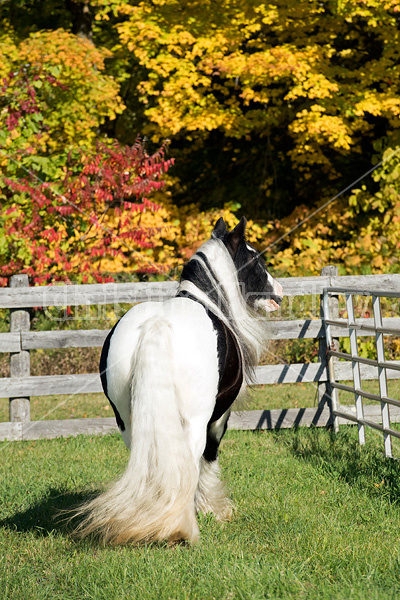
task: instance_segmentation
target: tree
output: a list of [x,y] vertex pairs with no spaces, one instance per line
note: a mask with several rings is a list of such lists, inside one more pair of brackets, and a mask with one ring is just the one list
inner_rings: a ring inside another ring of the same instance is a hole
[[142,143],[138,140],[133,147],[121,146],[115,143],[111,146],[98,145],[96,153],[89,155],[78,151],[69,159],[75,170],[78,161],[80,167],[79,174],[67,169],[61,182],[44,182],[31,175],[25,178],[2,178],[1,185],[4,189],[0,225],[0,247],[2,284],[6,284],[6,278],[15,273],[28,273],[32,278],[33,284],[73,279],[78,282],[113,280],[109,273],[123,271],[127,263],[134,270],[148,273],[165,271],[162,265],[156,263],[140,251],[153,247],[152,239],[157,230],[142,224],[142,215],[147,211],[154,215],[161,207],[147,199],[147,195],[160,188],[164,184],[159,179],[173,163],[173,159],[165,159],[165,146],[151,156],[147,154]]
[[[22,65],[29,65],[28,81],[38,83],[35,93],[42,117],[24,110],[23,125],[7,136],[7,153],[48,182],[62,182],[66,169],[74,169],[68,157],[82,149],[84,156],[96,151],[95,139],[114,139],[131,147],[140,131],[157,144],[171,136],[171,149],[180,167],[166,188],[152,197],[161,210],[141,214],[141,224],[153,229],[152,248],[146,248],[148,260],[170,267],[177,266],[207,235],[213,215],[222,210],[233,221],[244,212],[264,225],[254,226],[252,238],[261,250],[375,164],[387,149],[400,146],[399,7],[396,0],[299,0],[252,1],[224,0],[219,3],[195,0],[189,3],[178,0],[72,0],[64,3],[48,0],[49,21],[37,0],[4,1],[0,12],[5,32],[0,40],[3,76],[11,70],[22,76]],[[318,271],[321,261],[340,260],[344,270],[378,269],[378,253],[387,251],[377,242],[383,235],[376,194],[389,195],[380,205],[396,220],[395,197],[387,183],[370,178],[350,199],[344,196],[273,249],[272,262],[293,273],[300,267],[306,273]],[[22,176],[11,159],[7,159],[6,175]],[[390,244],[390,269],[396,269],[396,243]],[[8,98],[8,106],[18,97],[17,84]],[[367,252],[369,238],[374,241]]]
[[[80,281],[103,280],[107,265],[101,264],[113,257],[113,272],[129,261],[132,269],[152,272],[160,267],[137,250],[151,248],[154,228],[141,226],[143,212],[157,213],[159,206],[149,201],[146,196],[163,185],[160,177],[167,172],[174,160],[165,158],[166,144],[150,156],[139,139],[133,146],[122,146],[114,140],[95,141],[96,129],[103,118],[115,116],[121,101],[111,93],[117,89],[113,81],[96,71],[102,67],[101,56],[87,41],[79,41],[67,33],[35,36],[34,48],[27,43],[12,47],[12,71],[3,80],[0,114],[0,201],[2,209],[0,220],[0,273],[3,286],[9,276],[17,272],[29,273],[35,284],[73,278]],[[101,94],[97,88],[88,92],[87,85],[104,86]],[[60,53],[58,62],[50,58],[52,51]],[[79,63],[80,49],[83,65]]]
[[377,141],[392,147],[398,142],[390,138],[397,133],[399,110],[399,14],[397,0],[365,0],[355,3],[348,0],[277,0],[271,4],[256,0],[244,3],[237,0],[224,0],[217,4],[206,1],[157,0],[136,2],[125,0],[75,0],[65,3],[48,0],[52,21],[47,21],[37,0],[17,0],[4,2],[3,16],[12,21],[18,35],[27,38],[29,12],[36,27],[61,27],[92,39],[97,49],[108,47],[107,70],[118,83],[126,108],[113,119],[106,119],[99,127],[124,143],[133,144],[139,131],[157,141],[172,138],[172,149],[180,164],[179,177],[175,177],[174,200],[180,207],[195,201],[203,210],[223,206],[227,201],[242,204],[241,211],[261,219],[284,218],[299,204],[310,206],[333,195],[370,166]]
[[272,4],[226,0],[217,5],[203,0],[185,3],[174,0],[156,0],[132,4],[120,3],[119,11],[124,17],[119,24],[120,47],[134,56],[143,74],[138,88],[147,121],[145,132],[157,139],[172,137],[177,148],[181,148],[182,174],[181,199],[209,196],[215,204],[241,197],[242,206],[248,213],[266,217],[287,215],[299,202],[311,206],[320,198],[327,198],[349,183],[356,172],[367,171],[374,152],[373,143],[397,134],[400,110],[399,49],[398,0],[353,2],[336,0],[316,1],[278,0]]
[[[298,207],[295,217],[300,226],[290,234],[294,223],[293,215],[277,224],[276,229],[268,232],[264,239],[269,262],[273,268],[291,275],[300,275],[319,274],[322,267],[328,264],[339,264],[342,274],[351,273],[365,274],[400,271],[400,188],[399,184],[400,162],[400,147],[388,149],[383,153],[383,164],[373,172],[372,177],[375,184],[375,192],[371,192],[364,183],[350,194],[342,196],[330,204],[311,219],[307,218],[309,211],[304,207]],[[289,232],[289,235],[277,245],[273,245],[275,241]]]

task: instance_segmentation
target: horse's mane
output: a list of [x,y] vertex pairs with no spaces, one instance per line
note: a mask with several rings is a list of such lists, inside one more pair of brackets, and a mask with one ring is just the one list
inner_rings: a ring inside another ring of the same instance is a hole
[[201,246],[183,269],[178,293],[185,292],[194,298],[219,318],[229,329],[237,340],[241,352],[246,380],[250,384],[254,382],[254,369],[258,365],[262,352],[265,348],[268,332],[267,321],[249,307],[242,294],[240,278],[232,258],[228,250],[222,240],[212,238]]

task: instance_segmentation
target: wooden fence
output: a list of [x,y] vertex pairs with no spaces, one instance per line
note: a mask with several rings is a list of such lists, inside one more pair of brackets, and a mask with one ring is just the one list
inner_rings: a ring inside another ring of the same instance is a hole
[[[161,300],[174,296],[177,286],[177,282],[72,285],[29,287],[27,275],[17,275],[12,278],[10,287],[0,290],[0,309],[10,309],[10,332],[0,334],[0,352],[10,353],[10,377],[0,379],[0,398],[10,398],[10,422],[0,423],[0,440],[21,440],[47,438],[85,433],[105,433],[116,429],[115,418],[103,418],[30,421],[30,396],[77,394],[102,392],[99,373],[41,376],[30,376],[29,350],[80,347],[101,347],[108,332],[104,330],[50,331],[38,332],[30,331],[30,313],[28,309],[34,307],[55,307],[134,303],[149,300]],[[325,328],[322,314],[320,319],[271,320],[271,339],[280,340],[303,338],[313,338],[319,341],[319,362],[260,366],[256,370],[256,384],[299,383],[316,383],[318,387],[318,404],[313,408],[298,408],[234,412],[229,422],[230,429],[275,429],[304,425],[327,426],[330,422],[330,393],[326,354]],[[279,279],[287,297],[314,295],[320,297],[324,288],[328,286],[400,292],[400,275],[338,276],[336,267],[325,267],[319,277],[290,278]],[[352,379],[351,363],[338,361],[335,370],[337,380]],[[376,378],[375,370],[363,365],[363,380]],[[379,419],[378,406],[371,406],[366,408],[368,418]],[[333,328],[333,336],[349,337],[348,330]],[[400,372],[391,370],[389,377],[400,377]],[[392,413],[392,421],[400,420],[400,413]],[[385,319],[392,324],[400,323],[398,318]],[[334,305],[332,314],[336,311],[339,318],[338,307]]]

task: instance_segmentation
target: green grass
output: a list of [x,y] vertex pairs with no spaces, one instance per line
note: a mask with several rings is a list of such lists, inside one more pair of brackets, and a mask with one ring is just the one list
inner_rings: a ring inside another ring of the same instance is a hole
[[382,457],[380,437],[369,436],[366,448],[358,448],[354,427],[349,427],[334,438],[325,430],[282,431],[278,433],[228,432],[222,444],[221,464],[237,508],[234,520],[222,526],[209,517],[200,519],[201,541],[193,547],[152,545],[141,547],[102,547],[91,541],[74,542],[63,525],[54,520],[54,513],[86,498],[89,493],[116,477],[126,464],[127,452],[119,436],[115,435],[1,444],[0,598],[26,600],[60,599],[65,600],[149,600],[240,600],[283,599],[394,600],[400,596],[400,463]]
[[[34,421],[43,419],[47,420],[60,419],[83,418],[110,417],[114,414],[108,401],[103,393],[97,394],[56,395],[48,396],[36,396],[31,398],[31,420]],[[0,422],[8,421],[9,417],[9,404],[8,399],[0,399]]]
[[[309,383],[300,383],[296,384],[282,384],[255,386],[244,408],[249,410],[281,408],[296,408],[317,406],[318,402],[318,388],[317,384]],[[396,380],[388,380],[388,386],[389,396],[395,399],[400,399],[400,379]],[[368,381],[363,379],[362,385],[362,389],[367,392],[379,394],[379,382],[375,380]],[[339,394],[340,403],[344,405],[354,404],[354,394],[346,392],[340,391]],[[353,381],[344,381],[345,384],[353,386]],[[374,402],[364,398],[365,405]]]

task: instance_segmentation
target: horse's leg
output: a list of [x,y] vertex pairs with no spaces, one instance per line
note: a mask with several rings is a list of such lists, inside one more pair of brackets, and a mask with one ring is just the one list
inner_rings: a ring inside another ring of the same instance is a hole
[[218,447],[227,427],[227,423],[230,413],[230,408],[218,420],[208,425],[207,432],[207,436],[206,445],[202,456],[200,460],[200,467],[199,480],[195,498],[195,502],[196,510],[205,514],[210,512],[214,514],[217,519],[221,521],[227,521],[231,519],[233,510],[233,505],[231,500],[227,496],[225,487],[220,478],[220,468],[218,462]]

